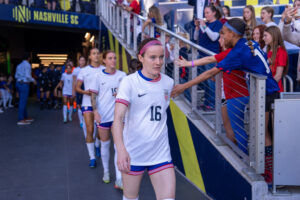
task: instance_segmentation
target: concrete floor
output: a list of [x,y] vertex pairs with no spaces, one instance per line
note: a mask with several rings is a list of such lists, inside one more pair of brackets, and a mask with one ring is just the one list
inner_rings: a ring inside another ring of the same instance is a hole
[[[0,200],[115,200],[122,199],[122,192],[113,188],[113,181],[109,184],[105,184],[101,181],[102,177],[102,166],[99,158],[97,168],[91,170],[88,166],[89,160],[83,134],[78,122],[77,115],[73,114],[73,122],[67,124],[63,124],[61,111],[53,110],[46,110],[40,111],[38,102],[31,100],[28,108],[29,116],[35,118],[35,122],[28,126],[17,126],[17,109],[9,109],[0,115]],[[206,199],[203,194],[177,173],[177,178],[176,199],[181,200],[193,200]],[[156,198],[148,176],[144,176],[140,192],[140,200],[152,200]],[[113,156],[111,156],[111,178],[114,180]]]

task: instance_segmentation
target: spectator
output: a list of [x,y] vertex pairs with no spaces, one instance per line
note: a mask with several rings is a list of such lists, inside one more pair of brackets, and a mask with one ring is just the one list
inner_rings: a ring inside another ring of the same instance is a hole
[[275,26],[271,26],[267,28],[266,27],[264,34],[264,40],[267,46],[267,53],[271,71],[274,78],[278,83],[279,88],[280,88],[279,92],[284,92],[283,87],[282,80],[283,76],[287,74],[288,70],[288,56],[279,28]]
[[264,24],[265,22],[265,24],[267,27],[272,26],[277,26],[277,25],[274,21],[273,19],[274,11],[272,7],[266,6],[267,7],[263,7],[261,11],[261,19]]
[[260,48],[264,50],[266,53],[266,49],[265,42],[263,39],[264,31],[266,28],[266,26],[262,24],[257,26],[253,29],[252,35],[252,39],[257,42],[260,46]]
[[55,10],[56,8],[56,6],[57,0],[47,0],[47,6],[48,10]]
[[81,0],[80,5],[81,3],[81,12],[86,13],[92,13],[91,2],[91,0]]
[[[294,5],[298,7],[294,8],[286,8],[283,14],[282,15],[281,23],[285,22],[284,23],[282,29],[282,34],[284,39],[289,42],[300,47],[300,34],[299,30],[295,31],[292,31],[292,21],[295,21],[297,13],[299,15],[297,10],[299,9],[300,5],[299,6],[297,3],[299,2],[299,4],[300,4],[300,2],[299,0],[297,1],[295,1]],[[300,51],[299,53],[297,71],[297,80],[300,84]]]
[[16,81],[16,87],[19,94],[20,102],[19,100],[18,116],[18,120],[17,124],[20,125],[28,125],[32,123],[35,120],[31,118],[28,118],[27,109],[27,102],[29,94],[29,86],[30,82],[32,82],[36,85],[36,81],[32,78],[31,73],[31,67],[29,62],[30,60],[30,54],[28,53],[24,53],[24,59],[22,63],[21,63],[17,66],[15,75]]
[[132,59],[130,60],[129,69],[129,73],[127,74],[132,74],[138,70],[140,70],[140,67],[137,59]]
[[222,6],[222,10],[223,16],[222,14],[222,19],[220,20],[222,24],[224,24],[228,21],[227,17],[230,17],[231,13],[230,15],[230,10],[229,6],[225,5],[226,6]]
[[[162,18],[159,9],[155,6],[153,6],[149,8],[149,11],[148,18],[144,23],[142,27],[142,33],[145,34],[145,28],[148,27],[149,33],[147,36],[149,37],[153,37],[153,36],[150,36],[150,23],[156,24],[162,26],[163,24]],[[156,38],[160,37],[160,32],[155,26],[154,31],[154,36]]]
[[[218,41],[219,37],[219,32],[221,29],[223,25],[222,24],[219,20],[221,18],[221,14],[218,9],[214,6],[207,6],[205,9],[205,17],[207,21],[208,22],[204,22],[204,20],[197,20],[195,23],[196,26],[194,34],[194,39],[199,41],[199,45],[215,53],[219,53],[220,51],[220,46]],[[215,89],[215,85],[213,81],[211,80],[207,80],[203,85],[205,92],[205,97],[204,108],[208,110],[210,110],[214,108],[215,95],[214,93]],[[204,66],[205,67],[201,69],[208,70],[214,66],[214,64],[209,64]],[[199,52],[200,57],[202,57],[206,56],[206,54]]]
[[2,3],[6,4],[9,4],[9,0],[0,0],[0,4],[4,4]]
[[196,28],[194,34],[194,39],[198,41],[199,41],[199,45],[207,49],[216,53],[219,53],[220,49],[219,43],[218,40],[219,36],[219,32],[222,27],[222,23],[218,20],[222,17],[218,9],[217,10],[215,6],[207,6],[205,9],[205,17],[207,22],[204,22],[206,21],[200,19],[195,21]]
[[[129,6],[122,4],[124,5],[122,5],[125,10],[126,8],[126,10],[134,13],[139,15],[140,13],[140,5],[138,0],[127,0],[127,1],[129,4]],[[132,19],[132,16],[131,17]]]
[[257,22],[256,21],[255,10],[253,6],[252,5],[248,5],[244,8],[243,13],[243,19],[246,24],[247,24],[251,31],[252,32],[254,28],[255,27]]

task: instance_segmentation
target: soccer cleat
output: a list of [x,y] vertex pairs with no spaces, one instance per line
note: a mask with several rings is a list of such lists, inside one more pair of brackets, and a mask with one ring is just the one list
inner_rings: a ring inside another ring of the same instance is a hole
[[123,190],[123,185],[122,180],[116,180],[114,186],[115,189]]
[[69,119],[68,119],[70,123],[72,120],[72,116],[69,116]]
[[94,159],[90,160],[89,168],[90,167],[91,168],[95,168],[97,164],[96,163],[96,159]]
[[4,112],[0,107],[0,113],[3,113]]
[[17,124],[18,125],[30,125],[31,123],[24,120],[20,120],[22,121],[18,121]]
[[102,179],[104,183],[108,184],[109,182],[110,184],[110,177],[109,172],[105,172]]
[[100,151],[100,147],[95,147],[95,152],[96,156],[100,158],[101,156]]
[[67,123],[67,119],[64,119],[63,122],[65,125]]

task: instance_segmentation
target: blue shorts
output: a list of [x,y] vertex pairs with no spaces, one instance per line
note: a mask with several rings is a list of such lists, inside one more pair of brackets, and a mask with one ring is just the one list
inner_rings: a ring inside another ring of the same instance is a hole
[[80,105],[81,107],[82,102],[83,94],[77,93],[76,93],[76,101],[77,105]]
[[170,168],[174,168],[173,162],[171,161],[169,162],[165,162],[154,165],[148,166],[138,166],[130,165],[131,169],[129,173],[126,174],[131,175],[139,175],[143,174],[145,170],[147,170],[149,175],[152,175],[156,173],[164,170]]
[[96,123],[97,128],[106,129],[110,129],[112,127],[113,121],[109,122],[101,123]]
[[70,95],[65,95],[67,94],[63,95],[63,97],[67,97],[72,98],[74,96]]
[[90,106],[85,106],[81,108],[82,113],[85,114],[83,113],[93,112],[93,108]]

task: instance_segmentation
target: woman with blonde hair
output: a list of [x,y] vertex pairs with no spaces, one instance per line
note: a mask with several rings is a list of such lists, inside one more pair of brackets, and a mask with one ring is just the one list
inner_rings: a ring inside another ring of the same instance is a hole
[[[160,11],[157,7],[153,5],[149,9],[148,18],[144,23],[142,27],[142,33],[146,34],[145,33],[146,26],[147,28],[148,26],[148,30],[150,30],[150,23],[153,23],[161,26],[163,25],[163,21],[161,16]],[[156,38],[160,37],[160,31],[156,28],[154,28],[154,37]],[[153,37],[152,35],[151,37]]]
[[255,11],[254,7],[252,5],[249,5],[245,6],[245,7],[243,11],[243,19],[244,21],[250,29],[252,31],[254,30],[254,26],[255,28],[257,21],[256,23]]

